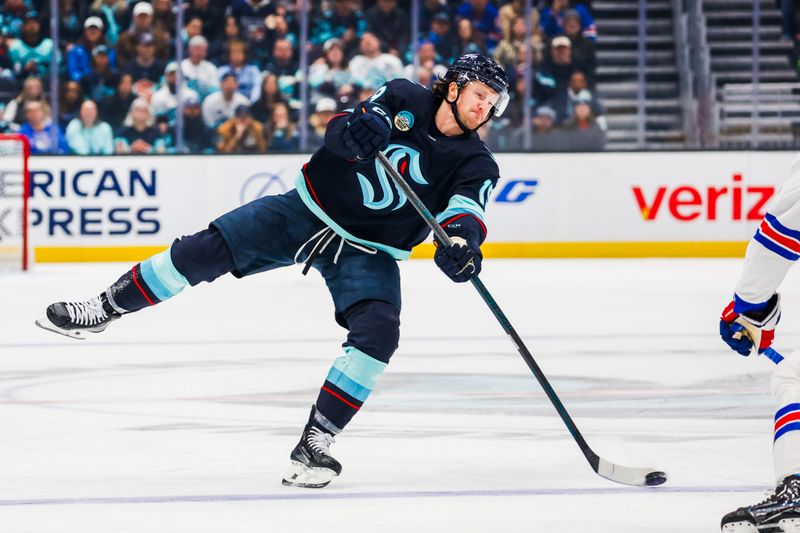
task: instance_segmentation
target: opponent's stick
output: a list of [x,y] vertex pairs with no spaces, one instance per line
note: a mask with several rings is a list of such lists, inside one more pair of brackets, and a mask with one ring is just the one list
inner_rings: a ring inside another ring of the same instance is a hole
[[[490,309],[509,337],[545,392],[594,471],[602,477],[621,484],[637,486],[648,486],[660,485],[666,481],[666,473],[649,468],[638,468],[623,466],[610,462],[598,456],[589,446],[533,357],[499,306],[481,281],[475,276],[470,280],[486,304]],[[395,183],[403,192],[434,233],[439,241],[448,246],[452,245],[452,241],[424,204],[398,172],[394,168],[383,153],[378,152],[377,159]]]

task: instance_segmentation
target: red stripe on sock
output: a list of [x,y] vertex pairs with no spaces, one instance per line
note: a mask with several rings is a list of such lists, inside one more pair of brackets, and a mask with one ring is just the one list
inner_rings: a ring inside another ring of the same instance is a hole
[[774,429],[776,433],[783,425],[788,423],[793,422],[800,420],[800,412],[792,412],[785,415],[775,422]]
[[136,271],[136,267],[135,265],[132,269],[132,277],[135,284],[148,303],[150,305],[154,305],[154,303],[148,296],[140,284],[137,279]]
[[347,405],[359,411],[360,407],[354,404],[335,392],[329,389],[325,386],[321,386],[322,389],[335,397],[340,400]]

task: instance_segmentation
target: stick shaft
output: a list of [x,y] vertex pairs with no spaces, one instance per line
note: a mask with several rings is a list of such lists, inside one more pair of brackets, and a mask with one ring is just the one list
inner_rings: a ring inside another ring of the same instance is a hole
[[[506,316],[488,290],[476,275],[470,281],[511,340],[548,397],[593,469],[598,471],[599,457],[591,449],[542,371]],[[452,241],[438,222],[413,190],[398,172],[394,168],[383,153],[379,152],[377,158],[396,185],[400,188],[440,242],[448,246],[452,245]]]

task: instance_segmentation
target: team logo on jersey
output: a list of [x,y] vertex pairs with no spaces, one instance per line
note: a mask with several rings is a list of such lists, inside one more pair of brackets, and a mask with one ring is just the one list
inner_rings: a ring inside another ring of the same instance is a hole
[[[396,191],[380,162],[375,160],[375,171],[380,189],[379,195],[368,177],[360,173],[357,174],[363,197],[363,205],[369,209],[381,210],[394,205],[393,210],[400,209],[407,201],[406,195],[400,190]],[[421,154],[415,149],[399,144],[390,144],[384,151],[391,165],[402,175],[407,175],[416,183],[420,185],[428,185],[428,182],[422,174],[420,166],[420,160]]]
[[406,131],[410,130],[413,126],[414,122],[414,117],[412,113],[408,111],[403,110],[396,115],[394,119],[394,123],[396,128],[401,131]]

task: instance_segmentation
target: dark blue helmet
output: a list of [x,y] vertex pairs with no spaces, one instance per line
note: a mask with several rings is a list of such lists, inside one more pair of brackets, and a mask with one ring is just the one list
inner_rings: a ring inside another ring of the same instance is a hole
[[456,82],[459,88],[463,88],[469,81],[480,81],[498,93],[499,98],[494,107],[494,116],[501,116],[509,101],[508,90],[509,83],[504,71],[492,58],[477,53],[467,53],[456,59],[448,69],[443,79],[448,82]]

